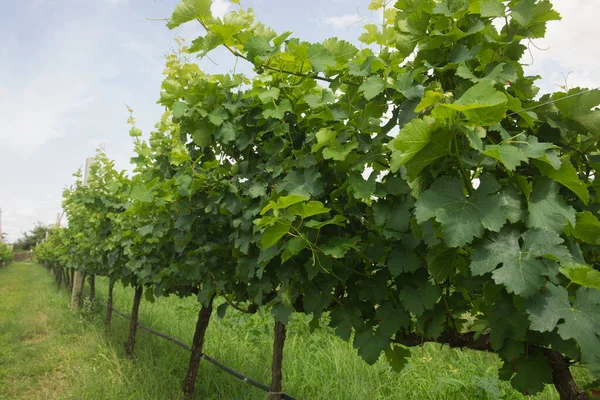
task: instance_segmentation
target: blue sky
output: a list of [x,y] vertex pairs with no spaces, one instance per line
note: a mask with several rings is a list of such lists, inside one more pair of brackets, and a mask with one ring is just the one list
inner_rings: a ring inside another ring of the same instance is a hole
[[[11,241],[32,228],[35,222],[54,223],[61,210],[61,191],[73,182],[72,175],[101,143],[110,157],[115,159],[119,168],[127,168],[132,146],[128,133],[126,104],[134,110],[138,127],[148,133],[163,111],[156,104],[159,95],[164,56],[174,45],[174,37],[181,36],[191,41],[203,31],[192,22],[170,32],[163,23],[146,19],[169,17],[178,0],[1,0],[0,49],[0,206],[3,210],[3,230]],[[550,24],[546,39],[534,42],[541,50],[531,47],[534,62],[528,72],[545,77],[539,84],[544,92],[555,91],[565,82],[563,76],[569,73],[568,86],[600,87],[600,75],[596,71],[600,58],[600,48],[597,44],[600,28],[597,19],[600,14],[600,0],[554,0],[555,7],[563,16],[563,22]],[[355,42],[361,31],[361,18],[379,20],[378,16],[367,9],[368,0],[241,0],[242,6],[254,8],[259,20],[279,31],[289,30],[302,39],[317,42],[334,35]],[[231,68],[230,59],[221,52],[211,57],[218,65],[203,60],[201,67],[210,73]],[[237,6],[225,0],[214,0],[213,13],[221,15]]]

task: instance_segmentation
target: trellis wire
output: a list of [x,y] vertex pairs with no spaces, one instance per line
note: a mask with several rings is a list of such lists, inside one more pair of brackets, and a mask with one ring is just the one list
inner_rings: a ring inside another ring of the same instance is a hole
[[527,108],[507,114],[507,116],[510,116],[515,115],[520,113],[538,108],[547,105],[556,103],[560,101],[579,96],[596,90],[600,89],[600,88],[592,88],[594,89],[590,89],[580,92],[565,96],[565,97],[553,100]]
[[[230,368],[217,360],[203,353],[202,353],[201,357],[212,364],[224,371],[253,386],[263,390],[263,391],[270,392],[270,388],[266,385]],[[191,347],[180,341],[163,333],[150,328],[143,325],[138,322],[137,325],[142,329],[152,334],[167,340],[188,351],[191,351]],[[126,319],[131,320],[131,317],[111,306],[109,307],[117,314]],[[287,394],[283,393],[281,395],[284,400],[296,400],[295,398]],[[109,306],[107,304],[97,299],[94,300],[105,307]],[[83,294],[87,297],[90,297],[85,293]]]

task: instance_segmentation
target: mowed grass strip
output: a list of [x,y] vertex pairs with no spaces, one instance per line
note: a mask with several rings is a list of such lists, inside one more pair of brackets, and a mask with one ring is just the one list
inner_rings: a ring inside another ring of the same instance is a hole
[[[103,328],[104,310],[76,312],[69,311],[69,293],[64,289],[58,291],[50,273],[39,265],[19,263],[0,269],[0,399],[177,399],[181,397],[180,386],[186,371],[189,353],[166,341],[143,331],[138,331],[135,361],[125,360],[123,348],[127,335],[128,321],[114,314],[111,333],[107,338]],[[306,316],[293,315],[288,327],[288,335],[284,356],[284,390],[298,399],[508,399],[559,399],[552,386],[536,397],[525,397],[511,389],[510,384],[497,380],[497,371],[501,363],[495,355],[478,352],[443,348],[430,344],[412,350],[412,356],[404,371],[395,374],[383,360],[371,367],[364,363],[350,344],[334,336],[328,327],[309,333]],[[272,341],[272,318],[264,310],[252,316],[230,310],[223,319],[214,314],[206,338],[205,353],[264,383],[269,382]],[[182,299],[172,297],[158,299],[153,303],[142,301],[139,322],[189,343],[192,338],[198,310],[197,301],[193,298]],[[198,399],[266,399],[265,393],[242,382],[203,361],[197,383]],[[129,313],[133,297],[133,289],[116,284],[114,293],[116,309]],[[97,284],[98,299],[105,299],[108,285],[105,279],[99,277]],[[581,369],[575,371],[582,384],[591,378]]]

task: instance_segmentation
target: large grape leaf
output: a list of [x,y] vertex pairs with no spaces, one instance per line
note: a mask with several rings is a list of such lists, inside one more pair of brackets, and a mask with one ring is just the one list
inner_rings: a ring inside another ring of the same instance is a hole
[[600,111],[591,109],[600,105],[600,90],[598,89],[585,93],[579,88],[575,88],[566,93],[555,93],[552,99],[557,100],[555,104],[557,108],[569,118],[581,124],[591,133],[596,135],[600,134]]
[[[473,275],[481,275],[491,272],[495,282],[504,285],[509,293],[513,293],[526,297],[536,294],[545,283],[545,277],[556,275],[558,267],[554,260],[565,262],[570,261],[571,257],[567,248],[562,245],[563,239],[553,231],[533,229],[528,230],[521,235],[517,230],[508,228],[492,236],[475,247],[472,254],[470,267]],[[522,247],[520,243],[521,238],[523,242]],[[539,258],[546,258],[546,261]]]
[[589,266],[585,265],[575,264],[571,264],[560,267],[560,272],[568,278],[574,283],[583,286],[600,290],[600,271],[594,269]]
[[441,224],[444,240],[449,247],[462,246],[471,242],[474,237],[481,237],[486,229],[498,232],[505,223],[508,215],[501,196],[498,192],[500,187],[493,178],[483,175],[480,186],[473,194],[467,197],[464,193],[460,179],[452,177],[444,177],[437,179],[429,189],[422,193],[416,203],[415,215],[419,224],[432,218]]
[[428,283],[424,283],[416,287],[409,286],[402,289],[399,296],[400,300],[406,309],[416,316],[422,315],[425,310],[432,309],[439,298],[441,294],[439,287]]
[[567,205],[563,197],[558,193],[558,183],[547,178],[542,178],[535,181],[533,185],[533,189],[529,203],[529,215],[527,223],[528,227],[535,228],[548,229],[557,232],[562,232],[566,225],[570,224],[572,226],[576,226],[576,215],[575,210],[572,206]]
[[391,165],[392,170],[396,171],[400,166],[404,165],[428,145],[431,141],[431,137],[433,133],[437,128],[436,120],[429,116],[424,116],[422,119],[418,118],[405,125],[399,132],[397,136],[390,142],[389,146],[392,150]]
[[494,88],[493,82],[489,81],[484,81],[474,85],[465,92],[458,100],[451,104],[442,104],[443,107],[449,108],[463,113],[469,119],[471,123],[482,125],[491,125],[500,121],[508,109],[508,99],[504,94]]
[[576,238],[584,242],[596,245],[600,245],[600,222],[596,216],[589,211],[584,211],[576,214],[576,222],[575,227],[569,226],[565,227],[565,233],[573,235]]
[[563,156],[561,159],[561,168],[556,169],[549,165],[538,161],[533,162],[539,170],[541,174],[553,179],[569,189],[574,193],[587,205],[590,199],[590,196],[587,188],[585,184],[579,177],[575,168],[572,164],[569,156]]
[[311,44],[308,48],[308,53],[310,62],[314,70],[320,72],[326,71],[329,68],[334,68],[337,66],[337,62],[332,53],[327,48],[320,44]]
[[528,162],[527,156],[517,147],[510,144],[499,144],[497,145],[488,145],[485,149],[484,154],[496,159],[504,164],[507,169],[513,171],[523,162]]
[[365,99],[370,100],[382,92],[385,86],[385,83],[381,77],[377,75],[371,76],[362,83],[359,88],[359,92],[363,92]]
[[511,385],[518,390],[529,395],[532,395],[542,391],[547,383],[552,383],[552,370],[548,358],[541,354],[534,355],[521,356],[512,366],[516,374],[511,378]]
[[314,168],[306,168],[308,169],[294,170],[290,171],[289,173],[281,182],[277,187],[278,192],[285,191],[291,194],[295,194],[307,197],[317,196],[324,192],[324,186],[321,180],[321,174]]
[[176,7],[169,22],[168,20],[167,26],[170,30],[182,24],[197,18],[204,18],[212,16],[211,11],[212,0],[182,0]]
[[554,151],[557,147],[551,143],[542,142],[540,143],[536,137],[521,134],[495,145],[486,145],[484,154],[494,158],[503,163],[507,169],[514,170],[523,162],[528,162],[530,158],[536,159],[540,161],[537,165],[545,166],[549,169],[559,169],[561,162]]
[[600,374],[600,312],[600,290],[582,287],[577,290],[575,303],[571,304],[567,290],[563,287],[548,283],[543,293],[531,299],[528,303],[527,308],[531,324],[530,329],[542,332],[551,331],[558,327],[558,334],[565,340],[574,339],[580,347],[582,354],[582,362],[586,363],[589,369],[596,374]]

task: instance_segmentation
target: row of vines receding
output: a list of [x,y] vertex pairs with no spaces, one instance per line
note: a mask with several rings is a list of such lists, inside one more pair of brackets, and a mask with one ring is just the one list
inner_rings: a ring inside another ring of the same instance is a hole
[[[259,23],[251,10],[241,8],[218,19],[210,13],[211,0],[183,0],[167,23],[170,29],[185,23],[201,25],[204,34],[168,57],[159,102],[166,110],[147,141],[130,117],[135,153],[133,174],[121,173],[101,150],[96,155],[85,186],[80,178],[63,196],[70,227],[56,231],[36,251],[37,258],[56,269],[67,268],[139,288],[153,288],[153,296],[197,296],[202,305],[195,343],[199,355],[215,296],[226,298],[220,310],[270,308],[282,347],[286,324],[292,312],[312,315],[311,327],[316,329],[325,313],[338,336],[351,341],[365,362],[374,363],[383,353],[395,370],[403,369],[410,347],[432,342],[497,353],[504,363],[499,375],[523,393],[533,394],[553,383],[563,399],[586,398],[574,383],[568,366],[579,363],[600,378],[599,188],[594,176],[600,161],[598,142],[600,131],[600,91],[576,88],[539,97],[535,76],[526,76],[521,61],[530,41],[544,36],[547,22],[561,19],[548,0],[373,0],[368,7],[382,13],[382,25],[366,24],[358,46],[335,38],[312,44]],[[204,58],[217,48],[225,49],[240,63],[251,63],[254,73],[206,74],[190,58]],[[193,397],[197,360],[184,382],[184,393]],[[273,396],[282,390],[274,369]]]

